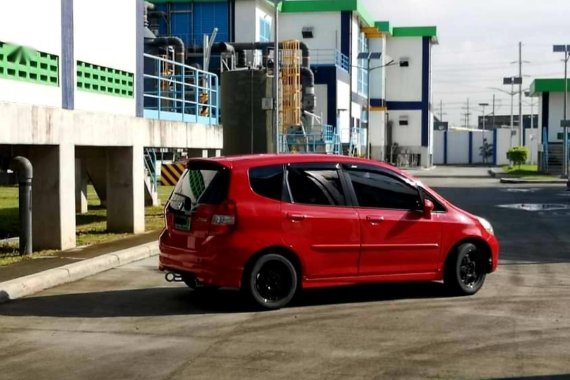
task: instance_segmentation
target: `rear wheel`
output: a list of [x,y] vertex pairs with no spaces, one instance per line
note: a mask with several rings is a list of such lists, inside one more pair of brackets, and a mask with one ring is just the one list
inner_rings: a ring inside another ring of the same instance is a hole
[[486,270],[484,258],[482,253],[477,246],[471,243],[465,243],[460,245],[452,255],[448,259],[445,268],[444,279],[444,283],[453,294],[458,295],[471,295],[477,293],[484,283],[486,276]]
[[250,271],[246,274],[243,285],[244,289],[251,297],[256,304],[266,309],[277,309],[285,306],[292,300],[298,288],[298,274],[293,264],[284,256],[277,254],[268,254],[258,258],[252,266]]

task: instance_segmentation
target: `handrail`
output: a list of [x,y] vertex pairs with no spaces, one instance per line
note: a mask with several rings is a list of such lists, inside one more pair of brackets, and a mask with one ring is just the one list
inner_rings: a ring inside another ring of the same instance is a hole
[[186,121],[185,115],[194,116],[194,120],[210,125],[219,124],[220,112],[220,101],[219,80],[217,75],[209,72],[168,59],[148,54],[144,54],[145,59],[152,61],[150,68],[146,66],[144,75],[145,83],[144,96],[145,110],[156,111],[151,117],[162,119],[166,117],[166,113],[180,116],[180,121]]

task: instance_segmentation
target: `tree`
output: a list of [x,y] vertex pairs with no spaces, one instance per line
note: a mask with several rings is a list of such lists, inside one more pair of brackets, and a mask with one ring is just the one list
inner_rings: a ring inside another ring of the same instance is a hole
[[520,168],[521,165],[527,161],[529,152],[528,153],[528,148],[524,146],[515,146],[510,149],[507,153],[507,158]]
[[494,148],[493,144],[488,143],[487,139],[485,138],[484,137],[482,146],[479,149],[479,153],[483,160],[483,163],[487,163],[487,159],[491,157],[493,154]]

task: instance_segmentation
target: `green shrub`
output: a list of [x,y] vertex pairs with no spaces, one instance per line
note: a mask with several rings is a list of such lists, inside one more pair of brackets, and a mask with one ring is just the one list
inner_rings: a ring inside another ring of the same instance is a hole
[[520,166],[526,162],[529,154],[528,149],[527,147],[523,146],[515,146],[510,149],[507,153],[507,158],[511,161],[516,165]]

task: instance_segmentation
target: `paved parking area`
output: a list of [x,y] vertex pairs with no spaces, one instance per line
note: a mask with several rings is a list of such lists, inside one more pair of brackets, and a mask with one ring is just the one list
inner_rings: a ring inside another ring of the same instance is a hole
[[138,262],[0,306],[0,379],[67,379],[90,378],[153,379],[236,379],[299,378],[303,379],[436,378],[493,378],[570,375],[570,235],[568,231],[570,216],[547,211],[539,212],[497,207],[501,204],[528,203],[570,203],[562,186],[506,186],[483,178],[461,179],[432,178],[424,180],[458,205],[491,220],[501,241],[502,253],[499,270],[488,277],[484,288],[474,297],[452,298],[446,296],[440,284],[390,284],[306,291],[288,308],[270,312],[258,312],[245,306],[237,291],[222,291],[208,295],[198,295],[179,284],[167,284],[156,268],[156,258]]

